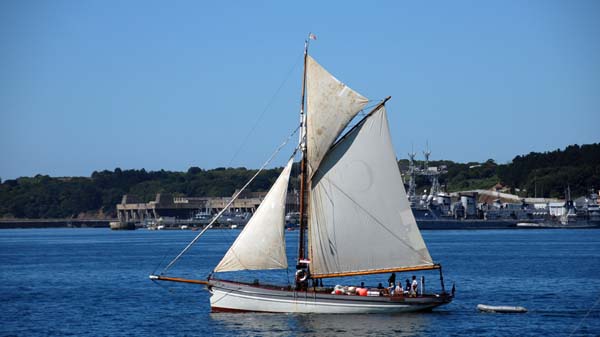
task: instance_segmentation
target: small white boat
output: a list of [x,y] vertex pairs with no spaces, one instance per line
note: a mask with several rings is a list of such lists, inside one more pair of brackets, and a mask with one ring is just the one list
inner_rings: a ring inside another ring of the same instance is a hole
[[547,226],[542,225],[544,224],[529,222],[520,222],[516,224],[516,227],[523,228],[542,228]]
[[505,313],[526,313],[527,311],[528,310],[524,307],[518,306],[494,306],[481,304],[477,304],[477,309],[480,311],[486,312]]

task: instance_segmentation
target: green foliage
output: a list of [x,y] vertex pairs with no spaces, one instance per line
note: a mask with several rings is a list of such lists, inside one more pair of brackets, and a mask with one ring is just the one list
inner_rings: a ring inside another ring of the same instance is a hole
[[565,188],[570,187],[573,196],[586,195],[591,188],[600,189],[600,143],[580,146],[576,145],[567,146],[564,150],[558,149],[554,151],[542,153],[533,152],[527,155],[515,157],[510,165],[503,165],[498,168],[498,175],[502,182],[514,188],[526,189],[526,196],[565,197]]
[[[124,194],[134,195],[143,202],[153,200],[157,193],[168,193],[191,196],[230,196],[247,182],[257,171],[244,168],[221,168],[206,170],[192,166],[185,172],[132,170],[96,171],[89,177],[57,178],[42,175],[5,180],[0,183],[0,217],[37,218],[63,218],[74,217],[84,212],[102,212],[113,216],[117,205]],[[490,188],[498,182],[522,191],[523,196],[563,197],[565,188],[570,185],[573,196],[585,195],[590,188],[600,188],[600,144],[573,145],[561,150],[543,153],[532,153],[514,158],[511,164],[499,165],[490,159],[483,163],[457,163],[450,161],[431,161],[430,166],[446,165],[448,173],[440,177],[440,183],[450,191]],[[282,168],[264,170],[249,187],[249,191],[266,191],[273,184]],[[295,164],[292,170],[291,186],[298,186],[299,165]],[[424,176],[416,179],[420,190],[429,183]],[[397,163],[404,173],[408,168],[408,160],[403,159]]]
[[[465,164],[448,161],[431,161],[429,166],[436,166],[447,165],[448,173],[440,177],[440,183],[450,192],[477,189],[488,189],[499,182],[510,187],[513,193],[519,189],[521,196],[565,198],[565,188],[570,187],[573,196],[587,195],[590,189],[600,189],[600,144],[579,145],[570,145],[563,150],[540,153],[533,152],[527,155],[516,156],[510,164],[498,165],[491,158],[483,163],[470,162]],[[420,177],[416,180],[420,191],[422,186],[429,186],[430,184],[425,177]],[[399,160],[399,166],[405,173],[408,169],[408,160]]]
[[[201,196],[230,196],[241,187],[257,172],[243,168],[220,168],[212,170],[203,170],[193,166],[186,172],[178,172],[160,171],[148,172],[144,170],[122,170],[118,167],[113,171],[94,171],[90,177],[56,178],[39,175],[32,178],[24,177],[13,180],[7,180],[0,184],[0,217],[35,218],[66,218],[75,217],[83,212],[97,212],[101,211],[110,215],[115,215],[115,205],[120,203],[124,194],[131,194],[144,202],[153,201],[157,193],[170,193],[176,195]],[[281,168],[264,170],[249,187],[249,191],[267,191],[281,172]]]
[[[499,180],[496,173],[498,165],[491,159],[483,163],[469,162],[471,163],[458,163],[446,160],[434,161],[429,161],[429,166],[434,167],[446,166],[448,172],[439,178],[440,184],[445,187],[448,192],[452,192],[464,190],[481,189],[487,189],[496,184]],[[418,193],[423,192],[423,189],[428,189],[431,184],[426,177],[418,176],[416,181],[418,188]],[[408,160],[400,160],[399,165],[405,173],[408,169]],[[423,162],[417,162],[417,166],[423,166]]]
[[16,180],[7,180],[0,186],[0,216],[12,216],[22,218],[38,218],[42,215],[49,218],[61,218],[68,217],[90,209],[98,209],[102,201],[102,192],[87,178],[52,178],[48,176],[38,175],[32,178],[20,178]]

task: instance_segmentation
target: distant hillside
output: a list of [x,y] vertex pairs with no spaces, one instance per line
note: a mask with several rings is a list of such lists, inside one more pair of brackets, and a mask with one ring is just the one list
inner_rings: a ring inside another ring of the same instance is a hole
[[[209,170],[193,167],[186,172],[131,170],[120,170],[95,172],[89,177],[55,178],[41,175],[4,181],[0,185],[0,217],[33,218],[62,218],[82,216],[114,217],[115,205],[120,202],[123,194],[133,194],[145,201],[153,200],[156,193],[160,192],[191,196],[230,196],[257,171],[243,168],[220,168]],[[582,145],[572,145],[564,149],[515,157],[511,163],[499,165],[490,159],[485,162],[456,163],[451,161],[430,161],[431,166],[447,165],[448,173],[441,177],[440,182],[449,192],[482,188],[487,189],[500,182],[525,196],[564,197],[564,191],[569,185],[574,196],[585,195],[591,188],[600,189],[600,144]],[[250,187],[251,191],[266,191],[276,179],[280,169],[270,169],[260,174]],[[420,191],[429,187],[429,183],[421,176],[417,181]],[[409,162],[403,158],[398,164],[402,171],[406,171]],[[296,177],[298,170],[295,166],[291,176]],[[292,184],[297,184],[297,179],[292,179]]]
[[[586,145],[571,145],[562,150],[558,149],[553,151],[541,153],[534,152],[521,156],[517,156],[508,164],[497,164],[490,159],[483,163],[474,162],[466,163],[457,163],[450,161],[431,161],[430,166],[447,165],[448,173],[440,178],[440,182],[450,192],[482,188],[487,190],[499,182],[511,188],[511,192],[530,197],[536,196],[543,197],[564,198],[566,189],[569,185],[573,196],[587,195],[590,189],[600,189],[600,143]],[[424,177],[420,177],[416,180],[420,190],[424,188],[429,188],[429,183]],[[399,161],[399,165],[402,171],[406,173],[409,161],[404,159]]]
[[[487,189],[493,186],[501,180],[497,174],[497,169],[498,165],[491,159],[489,160],[483,163],[474,162],[466,163],[458,163],[446,160],[434,161],[429,161],[429,166],[434,167],[438,167],[444,165],[447,167],[448,173],[441,176],[439,180],[441,185],[449,192],[477,189]],[[419,176],[416,180],[418,194],[422,193],[424,189],[429,189],[430,183],[426,177]],[[408,171],[409,162],[406,158],[399,161],[399,167],[403,173]],[[417,161],[417,165],[423,165],[421,161]],[[406,184],[408,182],[408,177],[404,176]]]
[[[115,216],[115,204],[120,203],[123,194],[132,194],[146,202],[154,199],[157,192],[170,193],[177,195],[200,196],[230,196],[256,173],[256,170],[248,170],[244,168],[219,168],[207,171],[193,166],[186,172],[131,170],[120,170],[95,172],[89,177],[57,178],[39,175],[32,178],[25,177],[12,180],[7,180],[0,184],[0,217],[33,218],[59,218],[83,216]],[[281,169],[269,169],[261,173],[249,187],[253,191],[266,191],[273,184]]]
[[533,196],[537,189],[537,195],[553,197],[563,197],[565,190],[569,185],[573,196],[586,195],[591,188],[600,189],[600,143],[586,145],[571,145],[562,150],[540,153],[533,152],[527,155],[515,157],[509,165],[502,165],[498,167],[497,173],[503,183],[514,188],[526,189],[528,196]]

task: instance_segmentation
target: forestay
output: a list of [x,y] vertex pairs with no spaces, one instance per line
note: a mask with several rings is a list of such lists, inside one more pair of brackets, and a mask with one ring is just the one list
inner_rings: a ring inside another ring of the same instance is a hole
[[309,176],[313,174],[328,150],[338,136],[346,126],[367,103],[367,99],[338,80],[317,63],[312,57],[307,56],[306,84],[307,96],[307,159],[309,171]]
[[311,275],[315,277],[332,276],[357,272],[368,273],[404,267],[425,266],[433,265],[431,257],[418,229],[408,201],[400,174],[391,140],[385,108],[381,108],[369,116],[353,129],[328,152],[313,177],[310,195],[310,216],[309,251],[311,262]]
[[284,225],[285,217],[285,206],[288,185],[293,159],[290,160],[250,220],[215,269],[215,272],[246,270],[283,269],[287,268],[287,260],[285,250]]

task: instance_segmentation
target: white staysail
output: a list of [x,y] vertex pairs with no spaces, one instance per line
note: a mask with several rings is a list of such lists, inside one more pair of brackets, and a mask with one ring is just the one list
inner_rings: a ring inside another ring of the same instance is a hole
[[283,269],[287,268],[287,259],[285,251],[284,225],[285,217],[285,205],[288,185],[293,159],[290,160],[250,220],[215,269],[215,272],[246,270]]
[[431,257],[418,229],[408,201],[396,160],[391,140],[385,108],[383,107],[370,115],[352,130],[329,151],[313,177],[310,196],[310,210],[309,251],[311,262],[311,272],[313,276],[326,275],[331,276],[358,272],[367,273],[405,267],[424,266],[433,266]]
[[339,81],[323,68],[311,57],[307,55],[306,76],[307,104],[307,159],[310,176],[319,166],[328,149],[350,121],[367,104],[369,100]]

